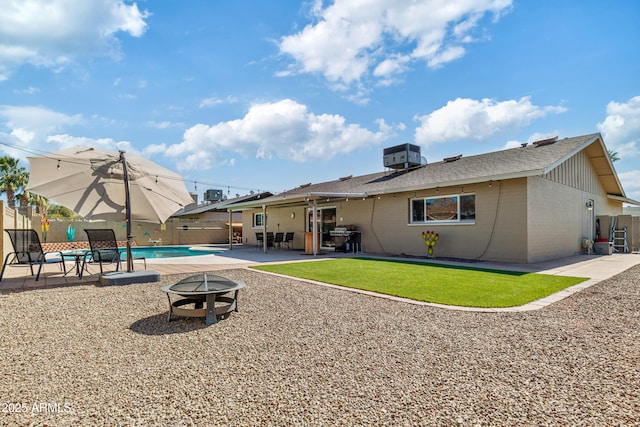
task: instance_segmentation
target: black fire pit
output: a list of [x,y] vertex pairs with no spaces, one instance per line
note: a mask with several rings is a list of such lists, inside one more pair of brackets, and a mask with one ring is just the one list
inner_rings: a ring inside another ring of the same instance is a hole
[[[217,316],[225,317],[232,311],[238,311],[237,301],[239,290],[246,285],[241,281],[233,281],[227,278],[214,274],[200,273],[186,278],[173,285],[164,286],[161,290],[167,293],[167,297],[169,301],[169,311],[168,320],[172,321],[172,315],[187,317],[205,317],[207,326],[218,322]],[[172,302],[170,294],[178,295],[184,298]],[[184,307],[189,305],[193,307]]]

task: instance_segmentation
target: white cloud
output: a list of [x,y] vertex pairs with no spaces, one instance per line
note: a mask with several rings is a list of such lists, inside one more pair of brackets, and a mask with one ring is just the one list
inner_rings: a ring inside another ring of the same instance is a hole
[[153,121],[148,121],[147,126],[157,129],[166,129],[174,127],[180,127],[184,126],[184,124],[180,122],[160,121],[161,122]]
[[226,104],[232,104],[237,102],[237,98],[230,96],[226,97],[228,98],[223,99],[216,97],[209,97],[202,100],[199,105],[199,108],[205,108],[212,107],[217,105]]
[[78,57],[109,56],[116,58],[121,54],[117,33],[124,32],[134,37],[139,37],[146,31],[147,25],[145,19],[151,15],[147,12],[139,10],[135,3],[131,4],[122,0],[25,0],[23,1],[3,1],[0,17],[0,65],[0,75],[5,75],[9,71],[25,63],[55,69],[65,66]]
[[[559,135],[559,131],[555,130],[554,131],[545,133],[543,132],[538,132],[531,134],[526,142],[528,144],[533,142],[538,141],[557,136]],[[521,146],[523,142],[515,140],[509,140],[503,147],[503,149],[517,148]]]
[[36,134],[33,132],[26,129],[20,128],[16,128],[12,130],[11,135],[19,141],[24,143],[28,145],[35,139]]
[[[9,144],[21,147],[28,147],[33,150],[49,152],[80,145],[114,150],[137,151],[129,141],[115,141],[110,138],[94,138],[73,136],[63,132],[70,127],[84,125],[86,120],[80,115],[69,115],[37,106],[0,106],[0,128],[7,128],[9,133],[0,133],[0,140]],[[25,158],[25,149],[15,149],[11,147],[1,147],[1,151],[18,158]],[[100,117],[92,117],[92,120],[100,120]]]
[[40,92],[40,89],[36,87],[30,86],[28,88],[24,89],[15,89],[13,93],[30,95],[36,94]]
[[369,77],[381,80],[385,84],[394,81],[393,77],[408,70],[410,60],[424,62],[431,68],[437,68],[464,55],[465,51],[463,45],[476,40],[471,36],[485,15],[492,14],[495,21],[511,8],[512,0],[425,0],[418,2],[411,0],[371,0],[356,2],[349,0],[336,0],[324,8],[321,0],[313,3],[310,13],[316,22],[308,25],[299,32],[282,38],[279,51],[293,57],[297,63],[278,75],[289,75],[296,72],[320,73],[337,88],[343,89]]
[[162,143],[163,144],[152,144],[145,147],[142,153],[143,155],[147,157],[151,157],[156,154],[163,154],[165,153],[167,148],[166,144]]
[[14,129],[18,128],[23,129],[28,129],[38,135],[43,135],[60,129],[64,127],[78,124],[83,121],[82,116],[78,114],[72,116],[57,112],[43,107],[35,106],[4,106],[0,105],[0,119],[3,119],[4,124],[7,128]]
[[415,117],[421,123],[415,132],[415,141],[419,144],[426,146],[437,143],[467,139],[483,140],[507,129],[514,129],[529,125],[532,121],[543,117],[549,114],[563,113],[567,109],[560,106],[549,106],[541,107],[532,104],[529,97],[524,97],[518,100],[511,100],[499,102],[492,99],[475,100],[466,98],[459,98],[449,102],[443,107],[427,115]]
[[58,144],[58,148],[50,150],[53,151],[79,146],[90,147],[107,150],[116,150],[114,151],[123,150],[129,152],[138,152],[129,141],[115,141],[110,138],[100,138],[78,137],[65,134],[59,134],[47,137],[46,141],[49,143],[54,143]]
[[598,123],[597,127],[602,134],[605,142],[608,147],[618,153],[621,159],[624,158],[640,156],[640,95],[632,98],[627,102],[620,103],[612,101],[608,104],[606,110],[607,116],[603,122]]
[[625,172],[619,173],[618,176],[624,189],[627,196],[635,200],[640,200],[640,170],[633,170]]
[[378,145],[393,135],[393,128],[380,119],[377,124],[379,129],[374,132],[355,124],[348,124],[343,116],[338,115],[324,114],[317,115],[308,111],[306,106],[289,99],[285,99],[277,102],[254,104],[243,118],[211,125],[198,124],[186,130],[182,142],[168,146],[166,152],[168,156],[180,159],[179,168],[184,170],[192,167],[209,168],[221,162],[222,152],[232,152],[267,159],[275,157],[301,162],[317,160],[328,160],[335,156],[352,152],[359,149]]
[[[68,115],[37,106],[12,106],[0,105],[0,135],[0,141],[8,145],[0,146],[0,150],[6,155],[21,159],[26,159],[25,151],[10,146],[28,147],[45,151],[52,151],[46,139],[51,132],[58,132],[66,127],[80,124],[84,121],[81,115]],[[6,132],[1,131],[6,128]]]

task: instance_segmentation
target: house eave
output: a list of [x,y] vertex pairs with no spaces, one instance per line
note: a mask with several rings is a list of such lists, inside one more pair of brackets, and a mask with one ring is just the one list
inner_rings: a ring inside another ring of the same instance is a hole
[[607,198],[612,200],[621,201],[621,202],[633,205],[640,206],[640,202],[630,198],[618,195],[611,194],[607,194]]
[[227,206],[228,210],[238,211],[255,209],[272,206],[285,207],[303,206],[308,204],[314,200],[318,200],[331,199],[329,200],[352,198],[361,198],[369,196],[364,192],[310,192],[308,193],[298,194],[292,195],[284,193],[259,201],[246,202],[234,204]]
[[625,193],[614,166],[608,154],[607,149],[600,134],[594,134],[594,136],[564,156],[545,168],[544,173],[545,175],[578,153],[586,149],[592,144],[597,142],[602,151],[602,155],[595,157],[589,156],[589,159],[593,162],[595,158],[602,158],[606,161],[607,169],[608,169],[606,173],[598,173],[599,178],[613,179],[613,187],[607,190],[616,192],[619,191],[623,197],[626,197]]
[[448,187],[453,187],[483,183],[492,181],[495,182],[543,175],[544,170],[538,169],[537,170],[521,171],[515,173],[501,174],[464,179],[447,181],[435,182],[410,186],[406,186],[376,191],[372,191],[365,193],[369,196],[374,196],[382,194],[389,194],[416,191],[425,190]]

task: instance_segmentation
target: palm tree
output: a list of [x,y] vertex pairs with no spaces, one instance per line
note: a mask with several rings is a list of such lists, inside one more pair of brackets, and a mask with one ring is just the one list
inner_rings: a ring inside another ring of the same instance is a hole
[[611,162],[613,162],[612,163],[617,161],[621,159],[620,158],[618,152],[608,149],[607,152]]
[[25,210],[28,205],[36,209],[34,210],[39,213],[46,213],[48,208],[50,204],[49,200],[45,197],[37,194],[26,191],[22,193],[17,195],[17,197],[20,202],[20,208]]
[[36,207],[37,212],[41,213],[45,213],[47,212],[50,205],[49,199],[43,196],[33,193],[29,193],[30,195],[30,204],[35,207]]
[[16,198],[15,194],[17,190],[24,188],[27,184],[29,175],[25,168],[19,165],[19,160],[8,156],[0,157],[0,193],[6,192],[9,207],[15,208]]
[[55,218],[59,219],[70,220],[74,219],[79,216],[70,209],[61,205],[53,205],[48,208],[48,214],[49,218]]

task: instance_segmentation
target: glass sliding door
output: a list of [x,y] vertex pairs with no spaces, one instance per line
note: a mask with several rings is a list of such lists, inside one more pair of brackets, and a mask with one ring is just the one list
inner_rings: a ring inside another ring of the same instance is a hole
[[[336,226],[336,207],[323,207],[321,208],[317,208],[317,213],[316,217],[317,227],[320,237],[320,246],[324,248],[335,248],[335,242],[334,237],[330,235],[330,232],[334,230]],[[313,209],[308,209],[307,231],[312,232],[313,230]]]

